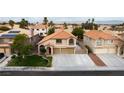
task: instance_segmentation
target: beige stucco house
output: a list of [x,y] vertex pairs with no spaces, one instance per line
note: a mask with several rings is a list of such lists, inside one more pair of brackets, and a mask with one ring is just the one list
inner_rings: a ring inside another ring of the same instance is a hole
[[44,25],[40,23],[41,24],[37,24],[29,27],[29,29],[37,33],[42,36],[46,36],[48,31],[48,25]]
[[62,30],[60,31],[58,31],[48,36],[47,36],[41,40],[38,44],[38,54],[40,54],[40,48],[42,45],[45,46],[46,50],[47,48],[47,53],[45,53],[49,55],[56,54],[75,54],[76,42],[76,37],[69,32]]
[[[89,46],[94,53],[111,53],[118,54],[119,56],[120,50],[120,46],[121,42],[120,39],[119,39],[111,34],[100,31],[99,31],[93,30],[95,31],[90,31],[85,33],[84,36],[84,41],[83,39],[84,44]],[[120,41],[120,45],[119,43]]]

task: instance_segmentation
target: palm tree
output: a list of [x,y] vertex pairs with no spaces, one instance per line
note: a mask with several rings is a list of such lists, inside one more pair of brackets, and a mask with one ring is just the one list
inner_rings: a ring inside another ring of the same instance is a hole
[[95,19],[93,17],[92,19],[92,23],[94,23]]
[[47,17],[44,17],[43,24],[45,25],[46,31],[47,33],[47,27],[48,21]]
[[9,24],[11,27],[12,29],[15,23],[13,20],[9,20]]
[[50,21],[49,24],[50,27],[53,27],[54,25],[53,21]]
[[90,23],[90,19],[88,19],[88,23]]
[[43,25],[47,25],[48,21],[47,17],[44,17],[43,23],[45,24]]
[[93,17],[92,19],[92,31],[94,28],[94,23],[95,19]]

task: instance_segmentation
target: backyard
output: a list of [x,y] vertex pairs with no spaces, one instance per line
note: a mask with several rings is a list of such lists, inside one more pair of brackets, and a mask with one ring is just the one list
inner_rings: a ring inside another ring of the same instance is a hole
[[46,67],[51,67],[52,61],[52,57],[46,57],[46,58],[42,56],[34,55],[30,55],[32,56],[25,56],[24,58],[20,57],[12,57],[11,61],[8,63],[8,66],[33,66]]

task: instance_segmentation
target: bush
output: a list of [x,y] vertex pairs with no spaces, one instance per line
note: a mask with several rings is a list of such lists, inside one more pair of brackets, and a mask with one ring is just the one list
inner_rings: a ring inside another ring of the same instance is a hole
[[88,49],[88,54],[91,53],[93,53],[91,48],[87,45],[84,46]]
[[53,34],[55,32],[55,28],[50,28],[48,31],[48,35]]
[[16,58],[16,55],[14,55],[11,57],[12,59]]
[[42,55],[43,53],[43,56],[46,52],[46,50],[44,46],[41,46],[40,51]]
[[0,29],[0,30],[5,31],[11,30],[10,29],[10,28],[5,26],[1,26]]

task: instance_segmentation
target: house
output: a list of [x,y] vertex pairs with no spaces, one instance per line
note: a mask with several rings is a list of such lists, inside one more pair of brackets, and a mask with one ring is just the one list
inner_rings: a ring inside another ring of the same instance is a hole
[[[117,43],[119,48],[119,51],[121,51],[119,52],[119,55],[121,55],[122,57],[124,57],[124,33],[118,34],[119,41]],[[121,41],[119,42],[119,41]],[[119,47],[120,46],[120,47]]]
[[8,55],[12,54],[12,51],[11,46],[13,43],[14,38],[19,34],[24,34],[28,35],[29,39],[29,41],[32,45],[36,45],[36,43],[38,43],[39,38],[40,38],[38,33],[34,32],[33,32],[29,30],[18,28],[19,29],[14,29],[7,31],[6,31],[2,33],[0,33],[0,53],[3,53],[8,56]]
[[31,26],[30,29],[31,30],[37,33],[39,33],[39,35],[44,36],[48,35],[47,34],[48,29],[48,25],[38,24]]
[[120,45],[118,45],[118,43],[120,39],[119,39],[111,34],[103,32],[104,31],[91,30],[93,31],[86,32],[84,35],[84,41],[83,39],[84,44],[90,47],[94,54],[95,53],[112,53],[117,54],[120,50],[119,51]]
[[38,54],[40,54],[40,48],[42,45],[45,46],[46,50],[47,48],[47,53],[45,53],[49,55],[56,54],[75,54],[76,42],[76,37],[69,32],[65,31],[62,29],[60,31],[56,31],[56,32],[52,34],[47,36],[41,40],[38,44]]

